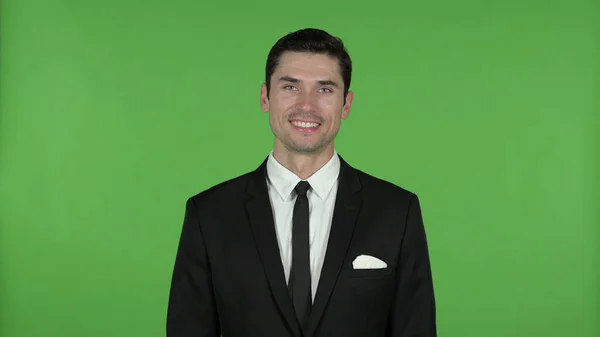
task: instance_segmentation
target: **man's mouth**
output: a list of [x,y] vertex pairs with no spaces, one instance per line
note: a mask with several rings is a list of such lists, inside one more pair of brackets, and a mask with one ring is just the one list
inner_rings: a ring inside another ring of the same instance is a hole
[[313,132],[317,130],[321,124],[321,123],[316,122],[312,121],[305,121],[293,120],[289,122],[298,130],[302,132],[308,133]]

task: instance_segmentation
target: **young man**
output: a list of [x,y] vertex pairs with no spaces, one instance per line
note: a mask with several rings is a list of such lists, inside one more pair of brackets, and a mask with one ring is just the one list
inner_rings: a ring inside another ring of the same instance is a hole
[[167,337],[319,337],[436,336],[435,300],[427,242],[418,198],[415,194],[353,168],[338,155],[333,143],[342,120],[349,116],[354,94],[349,91],[352,67],[350,58],[341,40],[319,29],[304,29],[284,36],[275,44],[268,55],[265,82],[261,87],[260,102],[263,111],[269,114],[270,125],[275,137],[274,149],[256,170],[203,191],[187,201],[185,217],[174,268],[167,317]]

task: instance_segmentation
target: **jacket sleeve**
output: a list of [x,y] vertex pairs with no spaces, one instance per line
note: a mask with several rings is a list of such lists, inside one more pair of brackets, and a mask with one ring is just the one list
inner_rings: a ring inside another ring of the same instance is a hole
[[215,300],[212,281],[210,265],[199,222],[198,208],[191,197],[187,200],[183,225],[177,250],[172,277],[168,303],[166,329],[166,337],[216,337],[220,336],[219,320]]
[[405,225],[397,271],[395,297],[388,321],[387,337],[437,337],[435,299],[427,240],[418,197],[413,193],[409,206]]

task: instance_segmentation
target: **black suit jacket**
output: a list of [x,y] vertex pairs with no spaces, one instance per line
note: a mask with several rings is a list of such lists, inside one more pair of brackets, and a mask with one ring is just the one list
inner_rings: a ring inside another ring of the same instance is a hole
[[[254,171],[215,186],[192,197],[187,201],[184,221],[173,272],[167,313],[167,337],[385,337],[436,337],[436,317],[433,285],[426,237],[418,197],[411,192],[355,169],[341,158],[341,164],[337,196],[327,250],[313,307],[306,332],[302,334],[288,294],[266,182],[266,160]],[[352,261],[361,254],[372,255],[386,262],[387,269],[353,269]]]

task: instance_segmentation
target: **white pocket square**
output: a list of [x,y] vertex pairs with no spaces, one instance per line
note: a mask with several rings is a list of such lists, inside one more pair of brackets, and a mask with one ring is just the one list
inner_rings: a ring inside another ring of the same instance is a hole
[[382,269],[387,267],[387,264],[383,261],[375,257],[368,255],[359,255],[361,256],[357,256],[353,262],[353,269]]

